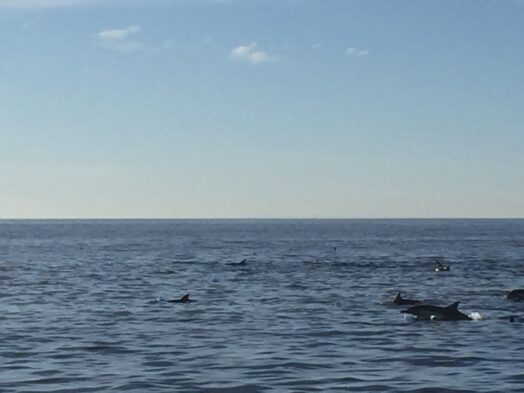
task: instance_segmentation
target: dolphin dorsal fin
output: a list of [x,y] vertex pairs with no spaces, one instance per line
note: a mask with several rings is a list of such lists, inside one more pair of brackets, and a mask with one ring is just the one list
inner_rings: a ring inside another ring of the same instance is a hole
[[460,302],[456,302],[446,307],[447,309],[456,310],[458,309],[458,306]]
[[185,301],[189,301],[189,298],[190,294],[187,294],[183,296],[180,300],[180,301],[185,302]]
[[402,300],[401,292],[398,292],[395,298],[395,300]]

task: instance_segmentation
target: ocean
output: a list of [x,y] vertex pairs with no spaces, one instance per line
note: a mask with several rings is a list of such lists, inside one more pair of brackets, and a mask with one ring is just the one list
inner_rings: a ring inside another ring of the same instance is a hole
[[[524,220],[34,220],[1,220],[0,231],[0,392],[236,392],[524,392],[524,302],[511,302],[504,297],[509,290],[524,287]],[[400,312],[404,307],[391,304],[398,291],[404,296],[443,306],[460,300],[459,310],[479,317],[471,321],[417,321]],[[435,257],[450,265],[450,272],[435,272]],[[169,303],[188,292],[195,301],[188,303]],[[246,265],[233,265],[246,258]]]

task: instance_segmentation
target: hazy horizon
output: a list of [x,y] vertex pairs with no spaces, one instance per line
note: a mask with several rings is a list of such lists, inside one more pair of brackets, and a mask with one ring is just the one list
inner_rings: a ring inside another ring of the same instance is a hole
[[235,219],[282,219],[524,218],[524,72],[524,0],[396,0],[324,0],[0,0],[0,219],[140,219]]

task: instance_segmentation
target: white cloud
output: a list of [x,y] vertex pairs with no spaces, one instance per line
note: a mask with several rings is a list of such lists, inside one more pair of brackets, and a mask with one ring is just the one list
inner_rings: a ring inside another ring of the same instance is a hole
[[121,41],[126,40],[129,36],[138,34],[142,29],[138,26],[133,25],[123,29],[109,29],[102,31],[98,33],[98,38],[105,41],[114,41],[116,40]]
[[245,62],[253,64],[259,64],[265,62],[269,62],[270,58],[267,52],[258,49],[258,45],[255,43],[250,43],[252,44],[239,46],[231,50],[230,55],[230,59],[238,61]]
[[95,35],[96,38],[100,44],[107,49],[113,50],[118,52],[127,53],[146,52],[150,54],[156,54],[175,49],[175,43],[171,40],[165,40],[158,44],[144,44],[138,37],[141,32],[141,27],[136,25],[132,25],[125,28],[121,28],[117,29],[113,28],[101,31]]
[[351,57],[363,57],[368,55],[370,53],[366,50],[353,47],[349,47],[346,51],[346,54]]
[[104,47],[121,52],[129,53],[136,52],[143,50],[146,48],[144,44],[139,41],[130,39],[133,37],[138,35],[141,31],[140,26],[133,25],[128,27],[120,29],[107,29],[100,32],[96,35],[99,41]]

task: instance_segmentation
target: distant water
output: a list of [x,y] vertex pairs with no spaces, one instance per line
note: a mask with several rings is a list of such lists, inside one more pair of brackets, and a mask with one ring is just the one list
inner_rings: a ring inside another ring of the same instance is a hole
[[[0,221],[0,392],[327,392],[524,392],[524,304],[505,300],[507,290],[524,287],[524,220],[170,220],[166,221]],[[486,320],[450,322],[416,322],[404,318],[400,308],[389,304],[399,289],[407,296],[442,305],[461,300],[460,309],[466,313],[478,312]],[[452,266],[450,273],[435,273],[432,257],[441,257]],[[187,293],[199,301],[189,304],[166,303]],[[247,258],[246,267],[227,265]],[[515,323],[508,322],[510,314],[518,317]]]

